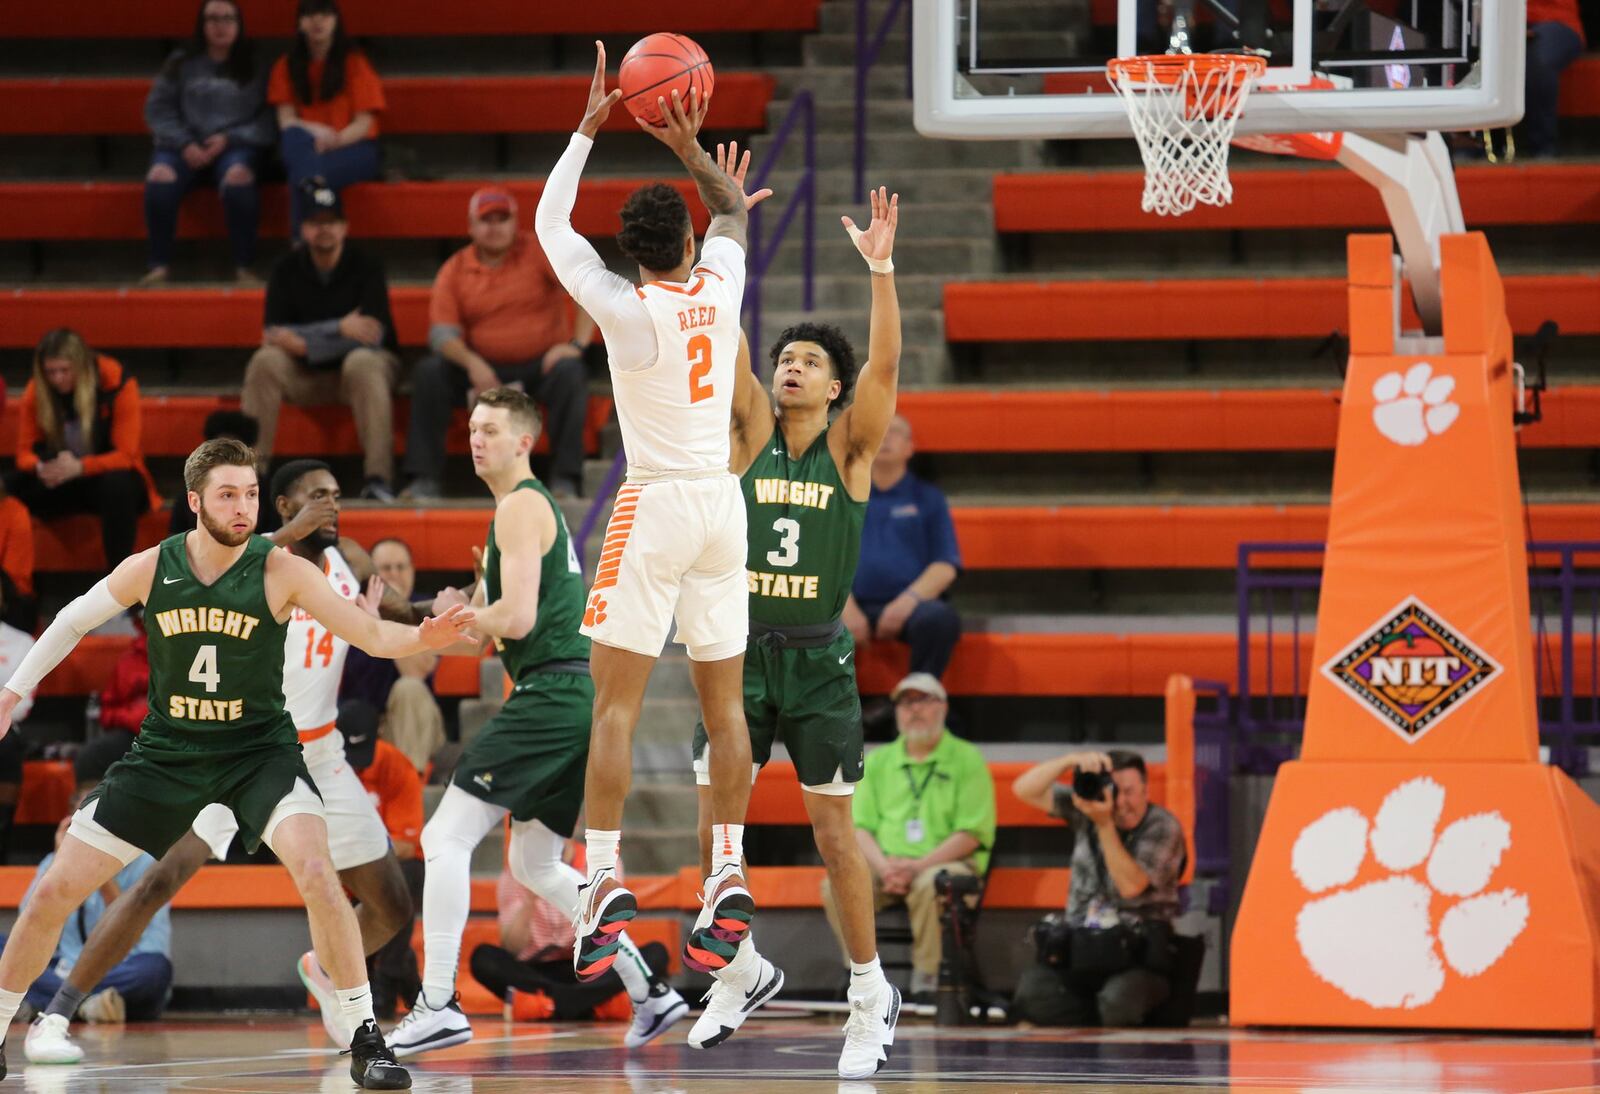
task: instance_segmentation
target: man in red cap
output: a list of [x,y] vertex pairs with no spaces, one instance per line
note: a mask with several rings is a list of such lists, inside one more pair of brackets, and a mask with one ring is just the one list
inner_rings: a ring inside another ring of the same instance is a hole
[[415,366],[406,469],[412,478],[406,495],[420,500],[442,495],[446,433],[452,410],[484,390],[505,384],[518,386],[544,406],[552,460],[547,480],[556,497],[577,495],[581,485],[587,388],[583,352],[593,338],[595,324],[583,310],[570,303],[533,234],[518,229],[516,200],[506,189],[485,186],[471,197],[468,213],[470,244],[449,257],[435,278],[430,304],[430,354]]

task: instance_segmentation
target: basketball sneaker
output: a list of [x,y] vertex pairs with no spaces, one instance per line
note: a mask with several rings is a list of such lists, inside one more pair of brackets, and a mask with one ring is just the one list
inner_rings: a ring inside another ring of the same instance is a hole
[[25,1038],[24,1049],[26,1059],[32,1064],[77,1064],[83,1060],[83,1050],[69,1037],[69,1021],[66,1016],[58,1014],[45,1014],[37,1017],[29,1027]]
[[408,1071],[400,1065],[387,1045],[375,1021],[367,1019],[354,1032],[348,1051],[351,1057],[350,1074],[353,1081],[361,1088],[367,1090],[402,1090],[411,1088],[412,1081]]
[[844,1027],[845,1043],[838,1065],[838,1073],[841,1079],[852,1080],[865,1079],[875,1074],[888,1059],[892,1048],[901,1002],[899,990],[885,981],[878,992],[850,999],[851,1013]]
[[629,1049],[642,1047],[659,1036],[688,1013],[688,1002],[675,990],[663,981],[658,981],[645,1001],[634,1005],[631,1025],[625,1037],[625,1046]]
[[578,980],[586,982],[598,978],[614,964],[620,952],[620,935],[637,913],[637,901],[634,895],[616,880],[613,870],[601,869],[594,878],[579,889],[579,914],[574,925],[574,969]]
[[702,909],[686,942],[683,956],[686,964],[696,971],[712,973],[725,968],[733,961],[740,945],[749,933],[755,907],[737,863],[727,863],[706,881]]
[[418,994],[414,1008],[390,1031],[389,1044],[396,1057],[404,1058],[417,1053],[450,1047],[471,1041],[473,1034],[471,1024],[459,1006],[459,994],[452,995],[445,1005],[436,1009],[427,1002],[426,992]]
[[733,1035],[753,1011],[776,995],[784,981],[784,973],[764,957],[757,957],[753,963],[753,976],[715,980],[703,998],[706,1006],[689,1033],[687,1041],[691,1048],[702,1049],[715,1047]]
[[308,951],[297,961],[296,970],[303,985],[317,1003],[320,1017],[326,1033],[335,1045],[349,1044],[349,1035],[344,1026],[342,1009],[330,979],[322,968],[313,951]]

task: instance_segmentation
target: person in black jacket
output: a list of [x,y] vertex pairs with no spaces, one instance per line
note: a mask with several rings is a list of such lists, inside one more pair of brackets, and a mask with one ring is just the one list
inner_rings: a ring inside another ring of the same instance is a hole
[[300,230],[301,246],[284,257],[273,270],[266,290],[263,341],[246,368],[241,401],[243,411],[259,422],[257,453],[264,467],[270,460],[281,401],[317,405],[341,402],[351,406],[364,456],[364,497],[391,502],[394,453],[392,398],[399,362],[385,274],[377,259],[346,241],[348,227],[338,193],[317,178],[307,182],[304,200],[307,213]]

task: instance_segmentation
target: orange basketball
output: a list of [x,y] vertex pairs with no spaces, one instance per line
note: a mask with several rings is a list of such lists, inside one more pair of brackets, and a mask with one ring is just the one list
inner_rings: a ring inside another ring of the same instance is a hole
[[713,68],[704,50],[690,38],[678,34],[662,32],[649,35],[635,43],[623,58],[619,72],[619,84],[624,96],[622,101],[634,116],[653,126],[665,125],[656,101],[659,97],[670,102],[673,90],[677,90],[687,108],[690,89],[696,89],[702,102],[710,98],[714,84]]

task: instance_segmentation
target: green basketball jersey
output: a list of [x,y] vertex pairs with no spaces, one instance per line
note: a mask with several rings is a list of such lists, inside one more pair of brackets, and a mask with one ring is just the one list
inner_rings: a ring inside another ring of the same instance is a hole
[[240,557],[210,586],[200,583],[189,567],[183,533],[163,540],[145,612],[149,663],[149,711],[144,728],[170,731],[225,748],[258,743],[262,729],[292,727],[285,710],[282,682],[286,625],[275,620],[265,594],[265,565],[274,545],[262,536],[250,536]]
[[773,436],[741,478],[748,518],[748,548],[749,618],[774,627],[826,623],[840,616],[851,588],[858,563],[866,503],[849,497],[828,444],[828,429],[819,434],[799,458],[790,458],[781,429],[775,429]]
[[[530,489],[542,494],[554,510],[557,532],[555,542],[546,549],[541,562],[536,624],[530,633],[521,639],[496,639],[495,643],[505,670],[515,682],[534,666],[553,661],[589,659],[590,640],[579,633],[586,597],[581,568],[572,545],[562,511],[543,484],[532,478],[520,481],[514,489]],[[487,604],[496,603],[502,596],[501,557],[491,520],[484,560]]]

